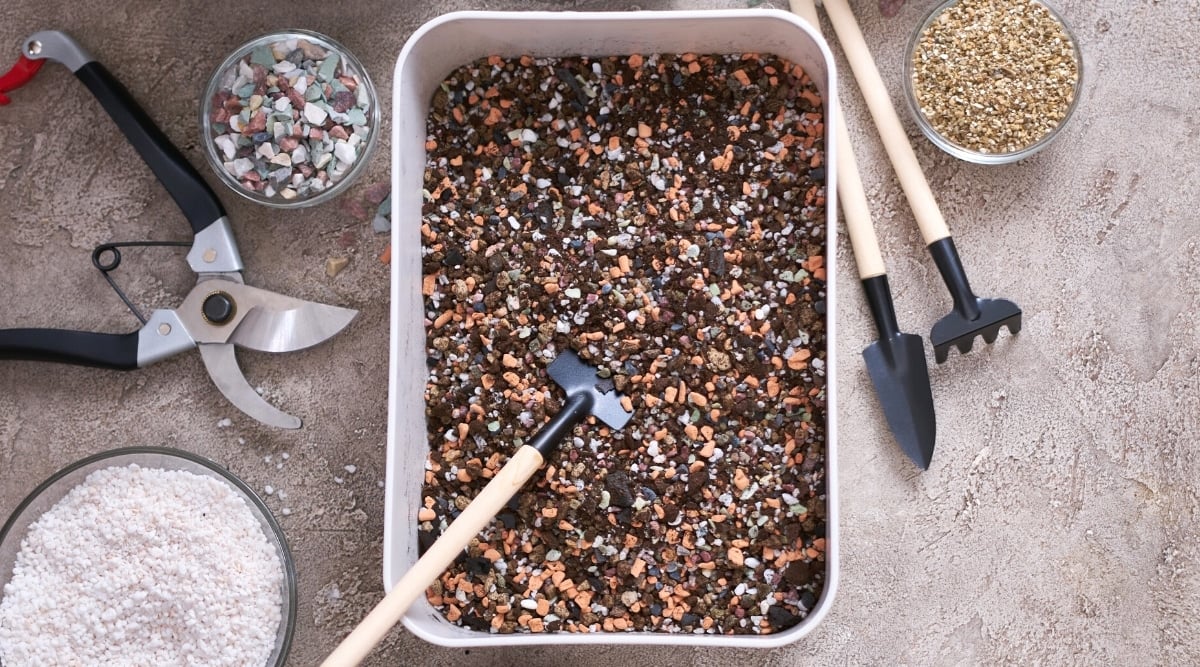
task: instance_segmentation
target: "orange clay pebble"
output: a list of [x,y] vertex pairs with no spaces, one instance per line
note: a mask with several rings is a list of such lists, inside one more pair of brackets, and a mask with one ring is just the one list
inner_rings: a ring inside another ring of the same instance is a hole
[[742,468],[737,468],[734,474],[734,486],[740,491],[745,490],[751,482]]
[[732,547],[727,551],[727,556],[730,562],[739,567],[744,565],[745,558],[742,549],[737,547]]
[[418,520],[422,522],[432,521],[436,519],[436,514],[434,510],[427,508],[421,508],[418,512]]
[[645,561],[640,558],[636,558],[630,568],[630,572],[631,576],[636,577],[640,576],[645,569],[646,565]]

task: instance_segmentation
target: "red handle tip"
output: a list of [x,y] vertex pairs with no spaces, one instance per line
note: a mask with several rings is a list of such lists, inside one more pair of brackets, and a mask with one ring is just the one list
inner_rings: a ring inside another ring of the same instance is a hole
[[30,81],[40,69],[44,63],[45,59],[30,59],[22,53],[16,64],[7,72],[0,77],[0,105],[7,105],[12,101],[5,93],[18,89]]

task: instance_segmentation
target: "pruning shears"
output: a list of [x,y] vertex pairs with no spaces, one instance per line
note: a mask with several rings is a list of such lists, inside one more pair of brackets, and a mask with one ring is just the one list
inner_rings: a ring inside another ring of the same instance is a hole
[[[125,370],[137,369],[196,347],[209,374],[223,395],[238,409],[265,424],[282,428],[300,428],[301,420],[267,403],[246,380],[235,358],[235,345],[264,352],[289,352],[313,346],[337,334],[357,315],[357,311],[293,298],[244,284],[242,273],[244,268],[226,212],[211,189],[132,97],[123,85],[68,35],[57,31],[42,31],[25,40],[19,62],[0,78],[0,106],[11,102],[5,94],[27,83],[48,59],[64,65],[91,91],[185,214],[194,235],[190,248],[186,258],[198,281],[176,309],[159,309],[145,319],[118,288],[118,293],[144,326],[127,335],[54,329],[0,329],[0,359],[47,361]],[[93,263],[106,274],[120,262],[119,247],[146,243],[100,245],[93,254]]]

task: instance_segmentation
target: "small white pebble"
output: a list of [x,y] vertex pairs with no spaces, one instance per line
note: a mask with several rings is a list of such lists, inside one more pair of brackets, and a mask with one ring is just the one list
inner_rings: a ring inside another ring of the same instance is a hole
[[536,610],[537,606],[537,601],[529,598],[521,599],[520,605],[523,609],[530,610]]
[[278,490],[276,494],[279,499],[282,500],[286,499],[287,495],[287,494],[284,490],[280,489],[281,490]]
[[344,479],[340,477],[336,476],[334,478],[335,483],[340,485],[344,483]]
[[222,152],[226,160],[233,160],[236,154],[237,147],[234,139],[233,139],[228,135],[221,135],[214,138],[214,142]]
[[349,474],[353,474],[357,471],[357,467],[355,465],[351,464],[352,465],[348,465],[344,466],[344,470]]
[[304,118],[310,123],[318,126],[324,123],[328,116],[327,112],[315,103],[305,104],[303,112]]
[[281,453],[281,457],[283,460],[287,460],[290,458],[290,454],[286,452]]
[[353,164],[357,158],[357,153],[354,147],[345,141],[338,141],[334,147],[334,155],[339,161],[347,165]]
[[283,507],[281,511],[282,515],[287,516],[291,514],[291,509],[286,507]]
[[238,442],[239,445],[245,445],[246,443],[245,439],[240,437],[239,437],[237,442]]
[[270,485],[265,485],[264,490],[265,494],[270,495],[274,494],[274,488]]
[[217,423],[217,428],[227,428],[232,426],[232,420],[228,418],[221,418]]

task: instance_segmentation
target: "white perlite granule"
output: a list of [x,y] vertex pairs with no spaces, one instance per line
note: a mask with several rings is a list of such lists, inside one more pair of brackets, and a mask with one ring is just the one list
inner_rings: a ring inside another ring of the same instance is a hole
[[153,665],[264,666],[272,653],[281,617],[284,570],[278,554],[244,499],[221,480],[188,472],[146,468],[134,465],[96,470],[30,526],[0,605],[0,662],[6,667],[33,665]]

